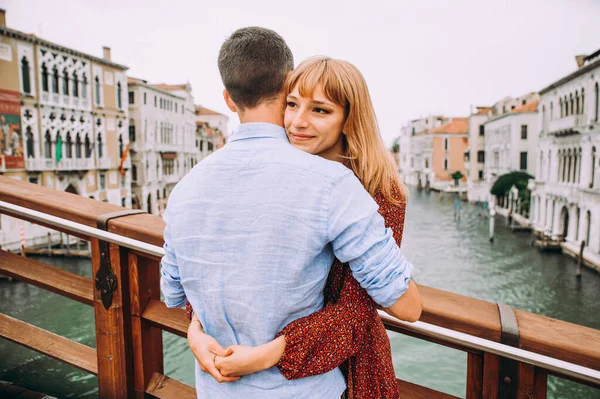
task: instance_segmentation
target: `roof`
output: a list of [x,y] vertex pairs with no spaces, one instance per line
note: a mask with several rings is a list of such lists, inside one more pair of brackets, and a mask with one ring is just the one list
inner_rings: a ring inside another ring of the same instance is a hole
[[511,110],[511,113],[520,113],[533,112],[537,112],[539,100],[536,100]]
[[436,128],[431,129],[426,132],[429,134],[439,133],[450,134],[468,134],[468,118],[459,117],[461,118],[452,118],[450,122],[440,126]]
[[483,106],[476,106],[477,110],[476,115],[488,115],[488,113],[490,110],[493,114],[494,111],[494,109],[493,107]]
[[169,91],[173,91],[186,90],[188,86],[188,84],[178,84],[172,85],[166,84],[160,83],[162,84],[154,84],[150,85],[161,90]]
[[123,70],[129,69],[128,67],[102,58],[93,56],[55,43],[44,40],[32,34],[28,34],[6,27],[0,27],[0,35],[6,36],[17,39],[40,45],[59,51],[60,51],[79,57],[86,58],[94,62]]
[[147,81],[146,81],[142,79],[130,77],[128,75],[127,80],[128,85],[131,84],[147,84]]
[[166,90],[159,87],[161,85],[156,85],[150,84],[145,80],[139,78],[129,77],[128,78],[127,82],[129,86],[137,85],[142,86],[154,91],[173,98],[180,99],[184,99],[184,97],[170,92],[170,90]]
[[227,116],[218,112],[203,107],[199,105],[197,105],[195,106],[196,110],[196,115],[210,115],[225,116],[227,119]]
[[[539,91],[539,94],[542,95],[584,74],[595,69],[600,67],[600,59],[598,59],[590,63],[579,68],[575,71],[553,83]],[[588,58],[591,60],[592,59],[590,55]],[[593,56],[597,53],[594,53]]]

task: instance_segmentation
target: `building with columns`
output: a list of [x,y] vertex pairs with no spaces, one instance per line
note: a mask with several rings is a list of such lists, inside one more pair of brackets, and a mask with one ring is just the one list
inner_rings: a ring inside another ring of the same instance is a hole
[[[128,143],[128,111],[126,103],[127,83],[125,72],[128,68],[111,60],[110,48],[103,48],[103,57],[92,56],[7,27],[5,10],[0,11],[0,173],[9,177],[123,206],[131,206],[129,159],[123,156]],[[23,223],[1,215],[0,243],[11,247]],[[46,235],[46,229],[27,224],[25,234],[29,242],[41,234]]]
[[537,161],[540,166],[537,170],[532,188],[532,211],[533,227],[538,235],[549,237],[563,242],[563,248],[570,252],[578,252],[580,242],[585,241],[584,257],[591,263],[600,264],[600,92],[600,50],[588,56],[576,56],[577,69],[570,74],[556,81],[540,91],[538,123],[541,128],[537,156]]

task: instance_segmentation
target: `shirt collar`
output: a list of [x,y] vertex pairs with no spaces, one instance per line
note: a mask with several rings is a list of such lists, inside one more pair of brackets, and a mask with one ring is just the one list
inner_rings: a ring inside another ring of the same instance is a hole
[[247,139],[258,138],[272,138],[288,140],[285,130],[283,127],[274,124],[261,122],[254,122],[252,123],[245,123],[238,126],[228,141],[230,142]]

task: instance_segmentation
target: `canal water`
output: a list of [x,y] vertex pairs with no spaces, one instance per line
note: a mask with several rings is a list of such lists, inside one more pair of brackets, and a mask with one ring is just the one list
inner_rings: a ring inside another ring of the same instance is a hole
[[[411,191],[407,213],[403,245],[405,256],[415,264],[417,283],[493,302],[502,302],[517,308],[593,328],[600,329],[600,274],[584,268],[581,280],[575,277],[576,265],[574,259],[558,254],[542,254],[531,247],[531,236],[527,233],[512,233],[502,218],[496,219],[496,236],[493,245],[488,240],[488,221],[477,207],[463,203],[460,219],[454,216],[453,199],[450,195]],[[93,310],[89,307],[23,283],[0,281],[0,312],[25,321],[90,346],[95,346],[93,319]],[[97,378],[0,338],[0,379],[62,398],[93,398],[98,396]],[[465,397],[466,353],[390,332],[397,377],[461,397]],[[193,358],[184,339],[164,332],[165,374],[193,385]],[[548,398],[600,398],[600,391],[550,376],[548,384]],[[40,258],[46,262],[91,278],[90,261],[82,259]]]

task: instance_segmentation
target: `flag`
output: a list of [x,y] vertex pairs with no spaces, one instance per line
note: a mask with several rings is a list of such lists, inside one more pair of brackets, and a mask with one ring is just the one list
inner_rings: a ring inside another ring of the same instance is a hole
[[124,164],[128,155],[130,146],[130,142],[129,144],[128,142],[123,152],[120,163],[120,168],[121,176],[124,177],[125,175],[125,173]]
[[60,162],[60,161],[62,158],[62,140],[60,135],[57,136],[56,145],[56,162]]
[[94,148],[95,148],[95,142],[92,142],[92,143],[89,149],[88,153],[86,157],[89,158],[92,156]]

